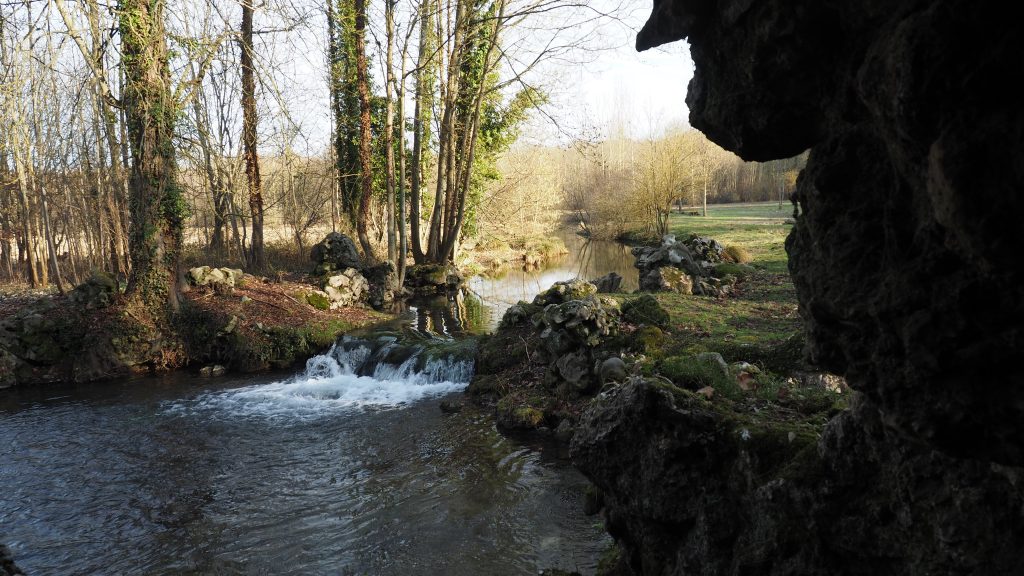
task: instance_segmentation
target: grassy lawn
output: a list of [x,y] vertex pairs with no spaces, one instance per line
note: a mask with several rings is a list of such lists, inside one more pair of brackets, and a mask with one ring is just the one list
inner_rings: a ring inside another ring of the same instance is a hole
[[790,355],[793,351],[786,345],[789,339],[800,332],[801,322],[797,312],[796,294],[787,269],[787,255],[784,249],[784,242],[791,228],[786,222],[791,207],[785,203],[783,212],[779,212],[777,203],[709,206],[709,217],[674,215],[670,223],[672,232],[682,239],[692,233],[713,237],[726,246],[737,245],[747,249],[753,257],[747,278],[737,286],[736,293],[727,298],[720,299],[664,293],[655,295],[671,316],[673,338],[670,350],[664,350],[667,354],[713,351],[722,353],[728,361],[744,361],[767,364],[779,370],[785,362],[778,355]]

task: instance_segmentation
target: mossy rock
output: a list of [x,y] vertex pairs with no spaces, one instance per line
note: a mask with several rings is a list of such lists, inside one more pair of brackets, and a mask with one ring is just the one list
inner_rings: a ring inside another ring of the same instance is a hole
[[670,320],[670,315],[659,303],[656,298],[648,294],[629,300],[622,305],[621,312],[623,320],[631,324],[655,326],[663,329],[668,327]]
[[492,374],[475,374],[465,392],[472,396],[483,396],[501,393],[500,382],[496,376]]
[[642,352],[648,355],[657,355],[660,351],[669,341],[668,335],[662,330],[656,326],[643,326],[634,333],[631,341],[635,350]]
[[737,281],[742,281],[746,279],[750,270],[748,266],[730,262],[724,262],[713,266],[712,275],[716,278],[723,279],[729,276],[733,276]]
[[735,396],[743,392],[733,379],[723,372],[719,364],[708,357],[688,356],[672,356],[662,361],[658,369],[660,373],[668,378],[678,386],[690,390],[698,390],[705,387],[710,386],[720,393],[729,397]]
[[499,333],[481,338],[477,355],[476,369],[478,373],[487,374],[495,374],[507,368],[523,363],[528,357],[526,344],[518,334],[504,333]]
[[330,299],[325,295],[313,292],[306,294],[305,299],[309,305],[319,310],[328,310],[330,307]]
[[571,301],[578,300],[582,300],[597,294],[597,288],[594,284],[578,279],[556,282],[549,288],[539,294],[533,299],[533,304],[542,307],[551,304],[560,304]]
[[534,430],[543,425],[545,419],[544,410],[530,404],[528,399],[524,400],[514,395],[510,395],[502,398],[498,403],[496,409],[496,419],[499,427],[512,430]]

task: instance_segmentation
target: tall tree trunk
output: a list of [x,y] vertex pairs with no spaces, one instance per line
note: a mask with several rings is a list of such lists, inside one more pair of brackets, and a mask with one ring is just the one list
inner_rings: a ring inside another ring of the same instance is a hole
[[57,256],[57,251],[54,239],[54,235],[49,215],[46,186],[44,185],[40,187],[42,213],[44,228],[44,233],[46,238],[50,262],[54,276],[55,283],[60,294],[65,294],[65,290]]
[[357,86],[359,96],[360,122],[359,154],[361,191],[357,224],[357,234],[364,253],[364,257],[368,262],[375,260],[367,232],[367,226],[369,219],[372,188],[371,145],[371,117],[368,70],[365,46],[366,12],[365,0],[355,0],[355,18]]
[[422,245],[422,238],[420,229],[424,159],[424,148],[429,145],[431,116],[433,106],[434,84],[434,75],[436,68],[436,36],[431,17],[432,0],[422,0],[419,9],[420,38],[415,79],[415,95],[413,127],[413,155],[412,160],[409,221],[414,261],[418,264],[426,262],[426,255]]
[[19,197],[22,216],[22,233],[24,240],[24,251],[27,257],[27,278],[31,287],[38,287],[41,281],[37,267],[35,239],[32,224],[32,215],[29,197],[29,182],[28,169],[24,160],[19,157],[19,146],[15,146],[14,158],[19,190]]
[[407,254],[406,214],[405,199],[406,168],[405,109],[405,101],[406,49],[403,48],[401,72],[396,88],[396,96],[398,103],[399,129],[399,165],[397,201],[398,209],[398,256],[396,264],[399,288],[404,284]]
[[257,270],[263,270],[266,266],[263,235],[264,219],[264,212],[257,144],[257,119],[255,97],[255,81],[253,63],[253,13],[252,0],[242,0],[241,49],[242,80],[243,144],[252,229],[250,265]]
[[[394,122],[394,100],[389,97],[386,101],[386,108],[384,141],[386,161],[387,259],[392,262],[396,262],[396,240],[395,187]],[[386,92],[390,92],[391,88],[395,81],[393,68],[394,14],[395,0],[385,0],[386,56]]]
[[164,0],[121,0],[119,28],[122,40],[123,97],[127,137],[133,156],[129,181],[129,205],[131,214],[130,251],[132,267],[127,289],[129,297],[139,301],[156,319],[165,318],[168,311],[177,311],[179,304],[179,265],[183,223],[187,208],[176,181],[176,163],[172,138],[176,106],[172,98],[169,66],[163,18]]

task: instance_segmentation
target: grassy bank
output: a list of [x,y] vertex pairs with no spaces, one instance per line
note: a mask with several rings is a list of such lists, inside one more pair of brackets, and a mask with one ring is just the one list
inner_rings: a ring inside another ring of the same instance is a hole
[[693,234],[712,237],[727,246],[734,245],[744,248],[752,257],[746,276],[729,299],[713,299],[666,293],[657,294],[656,298],[670,313],[673,339],[677,348],[695,351],[705,350],[722,352],[726,357],[737,356],[735,360],[760,361],[773,349],[798,334],[801,326],[797,310],[796,293],[787,269],[788,258],[783,246],[791,228],[782,215],[789,206],[780,213],[777,203],[709,206],[709,217],[674,215],[670,221],[670,230],[680,238]]

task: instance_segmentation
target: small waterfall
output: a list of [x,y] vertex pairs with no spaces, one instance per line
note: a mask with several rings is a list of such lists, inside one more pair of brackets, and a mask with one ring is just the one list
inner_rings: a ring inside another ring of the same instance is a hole
[[473,374],[473,359],[465,346],[453,341],[425,341],[415,344],[401,344],[396,337],[384,336],[373,339],[359,339],[346,336],[325,353],[309,359],[304,372],[286,380],[232,390],[204,394],[192,401],[170,407],[171,411],[211,410],[251,416],[301,418],[320,417],[336,410],[360,407],[391,408],[465,389]]

